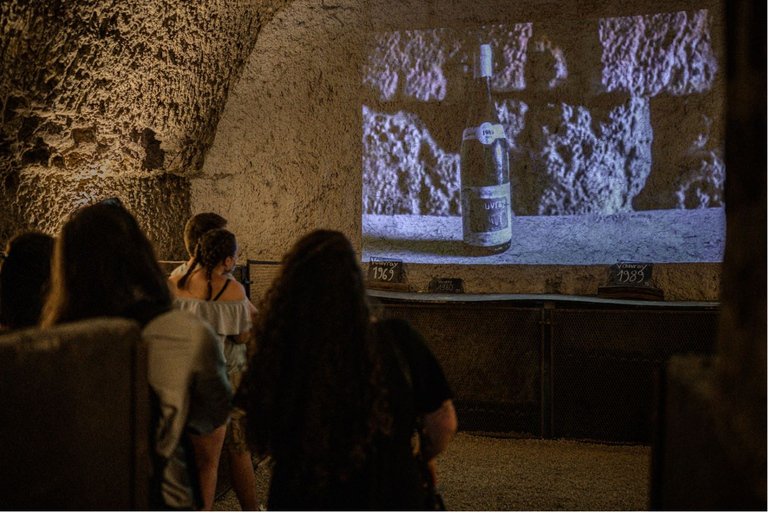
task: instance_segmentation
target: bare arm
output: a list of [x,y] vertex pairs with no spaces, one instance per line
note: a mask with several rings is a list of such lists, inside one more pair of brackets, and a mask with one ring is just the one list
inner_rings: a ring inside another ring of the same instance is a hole
[[[252,334],[252,328],[239,334],[234,337],[234,341],[241,344],[249,342],[251,338]],[[256,322],[256,317],[258,313],[255,307],[249,300],[248,303],[249,312],[251,317],[251,323],[252,325]]]
[[439,454],[445,450],[457,429],[457,420],[455,410],[451,400],[446,400],[442,404],[436,411],[423,415],[423,428],[421,440],[421,454],[425,462],[429,463]]
[[237,335],[233,336],[235,342],[239,344],[243,344],[248,342],[250,338],[251,334],[251,330],[247,330]]

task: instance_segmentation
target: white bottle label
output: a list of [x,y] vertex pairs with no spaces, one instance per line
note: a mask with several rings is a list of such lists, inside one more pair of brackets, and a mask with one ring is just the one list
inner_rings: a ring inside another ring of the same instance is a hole
[[489,145],[498,139],[506,139],[503,126],[500,124],[493,124],[486,122],[477,127],[466,128],[463,133],[463,140],[477,140],[484,145]]
[[508,242],[511,238],[511,190],[510,183],[500,185],[484,187],[462,187],[461,196],[463,215],[463,238],[466,243],[477,246],[486,247],[495,246]]

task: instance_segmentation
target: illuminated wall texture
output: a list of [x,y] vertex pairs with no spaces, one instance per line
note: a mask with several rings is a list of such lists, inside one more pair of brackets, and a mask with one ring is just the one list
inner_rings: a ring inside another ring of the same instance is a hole
[[[590,19],[556,18],[545,21],[431,29],[387,30],[375,33],[369,42],[362,78],[367,95],[363,107],[363,256],[392,257],[424,263],[505,264],[611,264],[623,258],[661,263],[720,262],[725,240],[723,189],[725,179],[723,126],[724,74],[718,59],[717,27],[709,9]],[[460,145],[465,124],[473,57],[479,43],[489,43],[494,55],[491,85],[498,115],[510,147],[510,175],[512,206],[512,248],[493,258],[474,258],[460,248]]]
[[[499,55],[504,54],[508,73],[497,77],[495,91],[527,167],[549,168],[550,174],[520,174],[519,215],[613,213],[618,212],[722,206],[723,77],[720,5],[715,2],[676,2],[662,7],[640,3],[444,2],[318,2],[295,0],[267,24],[232,91],[201,174],[191,181],[194,208],[223,210],[246,245],[249,258],[277,260],[295,238],[312,227],[333,227],[345,231],[365,256],[366,237],[360,218],[371,213],[456,215],[456,159],[466,113],[461,77],[469,49],[461,44],[473,30],[491,30]],[[468,292],[594,294],[607,280],[607,265],[457,265],[409,260],[409,280],[415,290],[424,291],[432,277],[463,277]],[[662,264],[654,268],[656,284],[673,300],[716,300],[719,290],[719,263]],[[573,179],[565,165],[556,165],[571,147],[577,183],[559,195],[559,183]],[[605,191],[606,175],[621,170]],[[558,69],[567,71],[567,78],[557,79]],[[545,34],[550,43],[536,46]]]
[[706,10],[586,20],[569,20],[490,25],[478,28],[386,31],[373,36],[362,80],[370,89],[370,105],[363,106],[364,128],[364,213],[419,213],[423,215],[457,215],[459,211],[458,154],[466,114],[465,79],[472,70],[472,54],[479,41],[490,43],[494,53],[493,90],[501,120],[511,145],[513,204],[516,215],[608,214],[642,210],[722,206],[724,167],[723,77],[712,42],[712,15]]
[[[413,131],[429,120],[435,101],[421,101],[422,95],[444,95],[443,107],[456,109],[456,119],[432,125],[429,134],[437,141],[463,124],[464,110],[457,107],[461,89],[440,87],[440,74],[457,75],[459,68],[442,66],[445,50],[420,56],[419,38],[437,38],[442,46],[451,45],[450,34],[488,26],[511,27],[508,60],[512,64],[502,92],[512,120],[530,105],[554,103],[555,107],[537,115],[536,127],[562,120],[562,130],[546,139],[529,137],[536,149],[525,156],[533,166],[542,160],[548,146],[578,143],[586,172],[597,121],[638,134],[653,125],[653,139],[636,137],[624,148],[620,136],[611,147],[593,149],[591,154],[630,161],[621,191],[602,199],[582,200],[537,192],[556,188],[557,172],[547,182],[523,184],[531,191],[518,207],[527,212],[558,210],[580,212],[722,205],[721,191],[722,67],[720,4],[714,0],[666,2],[659,23],[632,22],[615,28],[599,20],[657,15],[662,8],[651,2],[354,1],[350,0],[231,2],[216,0],[207,3],[91,0],[36,2],[13,0],[0,4],[0,99],[3,119],[0,139],[0,243],[20,228],[37,227],[53,233],[73,207],[113,194],[124,200],[145,226],[163,258],[184,257],[180,228],[191,213],[212,209],[226,216],[250,259],[278,259],[296,237],[317,226],[340,229],[362,248],[363,187],[363,133],[372,121],[393,125],[396,113],[379,108],[390,94],[412,106],[402,125]],[[469,291],[591,294],[607,280],[605,266],[547,267],[508,265],[488,268],[412,265],[410,279],[419,291],[431,277],[463,277]],[[657,284],[673,299],[716,299],[720,273],[716,264],[692,264],[654,268]],[[398,70],[395,62],[371,68],[370,51],[378,38],[397,32],[418,36],[409,45],[392,44],[404,57],[419,56],[428,80],[419,82],[404,75],[392,83],[375,77]],[[658,75],[636,75],[642,66],[625,71],[610,63],[644,59],[645,49],[632,43],[638,30],[661,34],[669,23],[683,28],[684,39],[658,42],[664,49]],[[627,54],[603,57],[601,37],[621,37]],[[402,155],[432,162],[439,154]],[[447,190],[443,206],[450,212],[451,192]],[[701,39],[702,26],[712,35],[708,42]],[[648,179],[641,190],[635,185],[642,175]],[[694,67],[679,66],[693,56]],[[675,122],[681,108],[690,114]]]
[[179,230],[191,211],[189,177],[200,170],[230,90],[263,25],[285,1],[243,2],[177,2],[94,0],[61,1],[13,0],[0,3],[0,205],[0,242],[4,243],[16,230],[35,227],[54,234],[66,216],[76,207],[109,196],[119,196],[136,214],[164,258],[182,257],[185,253]]

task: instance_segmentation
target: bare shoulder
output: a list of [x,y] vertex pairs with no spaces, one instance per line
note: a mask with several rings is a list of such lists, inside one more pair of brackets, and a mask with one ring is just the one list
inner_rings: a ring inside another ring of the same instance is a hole
[[171,292],[174,296],[178,296],[180,291],[179,286],[179,282],[183,275],[178,275],[176,276],[172,276],[167,279],[168,286]]
[[229,302],[238,302],[247,299],[244,286],[239,282],[237,280],[231,279],[228,285],[222,294],[220,301]]
[[182,279],[183,275],[176,275],[168,278],[167,282],[170,290],[173,295],[177,297],[186,297],[190,296],[189,290],[180,288],[179,285],[179,281]]
[[171,276],[168,280],[169,287],[174,296],[188,298],[204,298],[203,290],[207,291],[207,283],[203,278],[201,281],[201,275],[197,270],[188,275],[183,287],[179,286],[180,282],[184,277],[184,275]]

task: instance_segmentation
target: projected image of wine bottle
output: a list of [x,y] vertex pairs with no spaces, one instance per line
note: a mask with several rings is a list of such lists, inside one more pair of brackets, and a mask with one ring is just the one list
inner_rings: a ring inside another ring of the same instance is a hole
[[472,255],[484,255],[502,253],[511,246],[511,192],[509,176],[509,161],[507,141],[504,130],[499,121],[491,94],[492,56],[490,45],[482,44],[474,59],[474,77],[469,88],[470,106],[466,127],[463,133],[460,164],[461,172],[461,199],[463,238],[468,253]]

